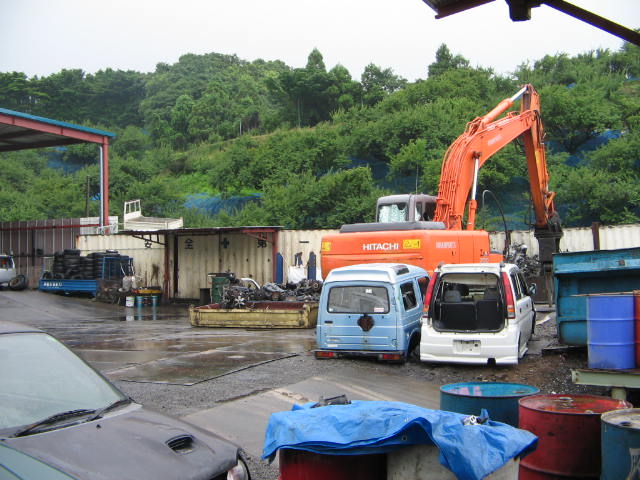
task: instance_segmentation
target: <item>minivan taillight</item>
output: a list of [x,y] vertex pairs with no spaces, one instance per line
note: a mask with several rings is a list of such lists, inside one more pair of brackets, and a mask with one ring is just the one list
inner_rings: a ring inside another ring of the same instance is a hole
[[425,294],[424,303],[424,315],[428,315],[429,306],[433,297],[434,287],[440,273],[435,272],[429,283]]
[[515,319],[515,306],[513,293],[509,276],[507,272],[502,272],[501,274],[505,295],[507,314],[507,319]]

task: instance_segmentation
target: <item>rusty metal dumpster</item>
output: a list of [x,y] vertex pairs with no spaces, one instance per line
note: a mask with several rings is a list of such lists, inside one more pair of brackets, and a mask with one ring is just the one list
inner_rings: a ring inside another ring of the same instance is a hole
[[631,292],[640,286],[640,248],[629,248],[624,249],[563,253],[554,254],[553,259],[557,329],[560,342],[567,345],[587,346],[587,294]]
[[192,326],[205,327],[246,328],[314,328],[317,322],[318,302],[260,301],[261,302],[248,302],[244,308],[227,309],[221,308],[221,304],[213,304],[189,307],[189,319]]

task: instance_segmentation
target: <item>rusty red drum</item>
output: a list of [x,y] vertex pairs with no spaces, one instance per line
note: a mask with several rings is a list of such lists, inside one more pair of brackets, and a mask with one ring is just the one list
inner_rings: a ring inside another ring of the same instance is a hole
[[519,480],[553,479],[564,480],[570,478],[599,479],[601,467],[601,414],[609,411],[630,408],[631,404],[625,401],[602,396],[553,394],[554,395],[535,395],[519,399],[519,428],[530,431],[538,437],[538,446],[536,450],[522,459],[520,463]]
[[386,480],[386,454],[350,455],[327,455],[295,449],[280,449],[279,454],[279,480]]

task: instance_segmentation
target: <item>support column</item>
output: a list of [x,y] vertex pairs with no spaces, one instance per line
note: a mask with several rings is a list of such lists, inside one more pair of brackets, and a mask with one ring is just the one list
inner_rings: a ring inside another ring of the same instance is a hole
[[100,190],[101,203],[100,226],[102,227],[103,233],[109,232],[109,171],[108,148],[108,139],[105,137],[100,148],[101,152],[101,163],[100,167],[101,175],[101,192]]

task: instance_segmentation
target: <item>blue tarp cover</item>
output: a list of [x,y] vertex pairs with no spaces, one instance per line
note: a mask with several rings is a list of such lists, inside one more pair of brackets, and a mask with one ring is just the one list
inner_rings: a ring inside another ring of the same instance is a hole
[[289,411],[275,413],[271,415],[266,431],[262,458],[273,460],[278,449],[289,448],[322,454],[341,455],[354,455],[386,453],[408,445],[436,445],[439,449],[439,462],[461,479],[479,480],[505,465],[511,459],[534,450],[537,445],[537,437],[528,431],[518,429],[506,424],[489,420],[483,425],[464,425],[462,421],[467,415],[424,408],[400,402],[372,401],[355,401],[347,405],[333,405],[311,408],[312,403]]

